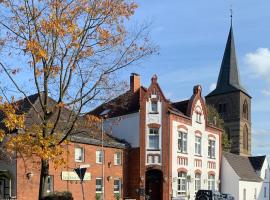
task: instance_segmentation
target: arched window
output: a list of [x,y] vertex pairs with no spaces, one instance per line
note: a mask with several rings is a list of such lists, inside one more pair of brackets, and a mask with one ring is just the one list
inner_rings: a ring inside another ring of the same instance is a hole
[[178,174],[178,186],[177,191],[178,195],[185,195],[187,190],[187,173],[182,171],[179,171]]
[[243,106],[243,118],[247,119],[248,121],[248,104],[246,100],[245,99]]
[[249,139],[248,128],[246,124],[243,129],[243,148],[247,150],[248,150],[249,146]]
[[216,191],[215,190],[215,175],[211,174],[209,174],[208,177],[208,190]]
[[201,189],[201,174],[200,173],[196,173],[195,176],[195,192],[196,192]]

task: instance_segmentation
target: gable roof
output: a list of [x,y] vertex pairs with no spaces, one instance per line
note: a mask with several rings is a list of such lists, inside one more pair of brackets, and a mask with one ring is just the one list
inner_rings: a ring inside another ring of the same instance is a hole
[[[32,128],[32,125],[41,123],[41,121],[37,114],[41,113],[42,114],[41,110],[41,106],[38,99],[38,93],[29,96],[16,102],[16,113],[20,114],[25,113],[25,124],[26,128]],[[96,145],[101,145],[101,131],[94,130],[94,131],[89,128],[89,126],[86,126],[87,122],[85,116],[79,116],[77,123],[73,130],[69,136],[68,139],[73,142],[89,144]],[[126,148],[130,145],[126,141],[120,140],[104,132],[104,146],[122,148]],[[62,113],[59,120],[57,129],[61,131],[67,131],[67,120],[72,111],[65,107],[62,108]],[[55,100],[49,97],[48,106],[51,107],[57,104]],[[0,121],[0,125],[2,129],[6,130],[2,121],[5,116],[1,113]],[[38,112],[38,113],[35,112],[32,106],[33,104]],[[55,116],[51,116],[52,120]]]
[[252,156],[254,157],[249,157],[249,160],[253,167],[255,171],[259,171],[261,170],[266,157],[267,156]]
[[223,152],[223,156],[225,157],[229,164],[242,181],[248,181],[257,182],[261,182],[262,180],[256,173],[249,159],[249,157],[241,156],[227,152]]
[[138,112],[139,112],[140,108],[140,94],[141,92],[145,92],[147,89],[141,86],[136,92],[131,92],[133,91],[129,90],[115,98],[106,103],[102,104],[93,110],[88,114],[90,114],[98,116],[104,111],[107,110],[109,110],[108,116],[109,118],[116,117],[133,113]]
[[211,96],[225,93],[237,91],[241,91],[250,96],[247,92],[242,86],[240,82],[240,78],[238,69],[237,64],[237,60],[234,41],[233,30],[232,25],[231,25],[226,45],[220,70],[216,88],[206,96]]

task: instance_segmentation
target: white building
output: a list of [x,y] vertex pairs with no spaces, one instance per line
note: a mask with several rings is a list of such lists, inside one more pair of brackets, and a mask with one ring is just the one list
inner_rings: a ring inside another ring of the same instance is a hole
[[98,115],[105,110],[109,110],[108,118],[105,122],[106,131],[111,133],[114,136],[125,140],[132,145],[127,162],[128,168],[128,197],[139,199],[146,199],[147,196],[154,200],[170,200],[174,198],[182,197],[186,199],[194,199],[197,189],[207,189],[218,190],[220,181],[221,141],[221,130],[208,124],[206,106],[204,100],[201,95],[202,90],[200,86],[195,86],[192,94],[189,100],[171,103],[164,95],[157,81],[157,75],[152,77],[150,86],[147,88],[140,85],[140,76],[136,74],[132,74],[130,78],[130,90],[106,104],[102,105],[92,112]]
[[221,173],[221,193],[229,193],[233,195],[236,200],[269,200],[269,179],[270,175],[269,166],[266,156],[255,156],[251,157],[243,156],[236,155],[231,153],[223,152],[222,160]]

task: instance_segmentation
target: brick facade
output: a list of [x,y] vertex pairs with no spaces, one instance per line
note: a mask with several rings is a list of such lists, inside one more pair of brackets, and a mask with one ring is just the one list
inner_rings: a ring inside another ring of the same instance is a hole
[[[53,191],[69,191],[73,194],[74,200],[82,200],[82,190],[81,186],[80,181],[66,181],[62,180],[61,175],[62,171],[72,171],[81,165],[86,164],[90,164],[90,166],[86,171],[91,173],[91,181],[84,181],[83,185],[84,191],[85,199],[89,200],[96,199],[96,178],[102,177],[102,164],[96,164],[96,151],[101,149],[101,147],[87,144],[72,143],[64,147],[69,151],[69,154],[65,154],[67,159],[67,164],[56,169],[53,168],[53,164],[50,165],[50,175],[53,176]],[[127,153],[126,150],[122,149],[108,147],[104,147],[105,157],[104,167],[105,191],[105,200],[114,200],[114,178],[120,179],[122,184],[121,191],[121,196],[125,195],[126,181],[124,174],[126,171],[125,167]],[[21,158],[17,158],[17,171],[16,175],[17,185],[17,198],[20,200],[34,200],[38,199],[39,173],[39,169],[37,168],[37,164],[33,163],[33,161],[25,161]],[[84,162],[74,162],[74,147],[80,147],[84,148]],[[120,152],[122,156],[122,165],[114,165],[114,153]],[[34,175],[28,179],[26,175],[27,173],[31,173]]]

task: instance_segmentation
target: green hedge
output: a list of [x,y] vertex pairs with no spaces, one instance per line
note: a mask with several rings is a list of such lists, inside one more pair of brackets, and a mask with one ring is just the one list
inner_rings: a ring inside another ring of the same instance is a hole
[[43,198],[42,200],[73,200],[72,194],[69,192],[55,192],[53,193],[48,195]]

